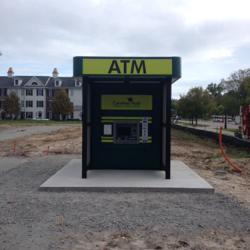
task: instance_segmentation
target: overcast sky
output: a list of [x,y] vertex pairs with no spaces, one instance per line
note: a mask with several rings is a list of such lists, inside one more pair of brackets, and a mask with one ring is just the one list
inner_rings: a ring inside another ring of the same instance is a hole
[[13,67],[16,75],[50,75],[54,67],[58,68],[60,75],[72,75],[72,56],[182,56],[182,79],[173,85],[173,97],[177,98],[191,87],[198,86],[205,86],[211,82],[219,82],[221,78],[226,78],[233,71],[250,67],[250,0],[244,0],[97,0],[0,0],[0,50],[3,54],[0,58],[0,75],[5,75],[9,66]]

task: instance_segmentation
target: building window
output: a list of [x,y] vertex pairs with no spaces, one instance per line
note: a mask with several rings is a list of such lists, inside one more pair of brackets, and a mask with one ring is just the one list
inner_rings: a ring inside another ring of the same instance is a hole
[[0,109],[4,108],[3,107],[3,103],[0,99]]
[[50,97],[52,97],[52,89],[49,89],[47,90],[48,92],[47,96]]
[[37,101],[37,107],[43,107],[43,101]]
[[37,96],[43,96],[43,89],[37,89]]
[[24,107],[24,102],[25,101],[21,100],[21,107]]
[[26,89],[26,96],[33,96],[33,89]]
[[36,82],[32,82],[31,86],[32,85],[33,86],[37,86],[38,84]]
[[33,118],[33,112],[26,112],[26,118],[31,119]]
[[3,89],[3,96],[7,96],[7,89]]
[[38,111],[36,117],[36,118],[41,119],[42,117],[42,112],[40,111]]
[[26,107],[33,107],[33,101],[28,100],[27,102],[26,100]]

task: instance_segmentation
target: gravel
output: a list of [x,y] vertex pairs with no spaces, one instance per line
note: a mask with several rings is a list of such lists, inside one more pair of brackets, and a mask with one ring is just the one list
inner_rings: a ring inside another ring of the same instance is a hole
[[223,195],[219,193],[211,194],[197,194],[145,192],[58,192],[44,192],[38,191],[39,186],[72,158],[78,158],[80,156],[64,155],[28,159],[7,170],[0,172],[0,250],[55,249],[195,249],[221,249],[228,244],[231,248],[226,247],[225,249],[247,249],[250,242],[250,213],[249,208],[241,206],[232,197]]

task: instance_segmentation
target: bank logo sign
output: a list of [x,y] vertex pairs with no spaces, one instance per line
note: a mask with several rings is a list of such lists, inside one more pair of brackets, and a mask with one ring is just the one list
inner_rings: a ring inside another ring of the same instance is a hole
[[150,95],[102,95],[101,98],[101,109],[104,110],[152,110],[152,96]]
[[102,58],[84,58],[83,63],[82,74],[85,75],[172,75],[172,59],[146,59],[114,58],[108,58],[110,59]]

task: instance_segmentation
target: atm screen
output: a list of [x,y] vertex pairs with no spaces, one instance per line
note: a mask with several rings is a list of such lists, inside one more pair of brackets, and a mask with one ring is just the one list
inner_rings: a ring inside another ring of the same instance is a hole
[[138,123],[115,123],[115,142],[119,144],[134,144],[139,142],[139,128]]
[[125,126],[118,126],[117,130],[117,134],[120,136],[130,136],[131,134],[131,127]]

